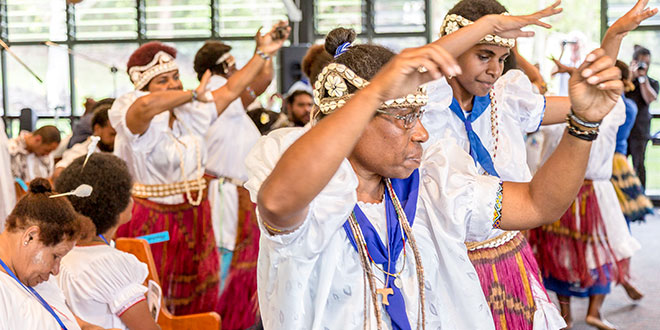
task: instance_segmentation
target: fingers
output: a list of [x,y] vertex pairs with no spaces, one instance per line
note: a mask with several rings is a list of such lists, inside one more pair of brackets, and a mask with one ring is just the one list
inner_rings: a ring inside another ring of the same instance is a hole
[[608,69],[614,65],[614,60],[607,56],[603,55],[603,56],[597,58],[585,68],[580,73],[583,78],[588,79],[593,76],[599,74],[603,71]]
[[621,80],[621,72],[616,66],[612,66],[591,76],[586,80],[588,84],[595,85],[614,80]]
[[200,81],[200,86],[205,86],[207,85],[209,80],[212,75],[212,74],[210,69],[207,69],[204,73]]
[[588,78],[591,74],[585,77],[582,73],[584,70],[596,60],[605,56],[605,52],[602,48],[598,48],[593,51],[587,55],[584,62],[577,68],[577,70],[582,76],[583,77]]
[[438,45],[430,44],[424,47],[427,52],[427,54],[434,63],[437,68],[439,68],[442,73],[449,76],[455,76],[461,74],[462,72],[460,67],[453,56],[447,52],[444,48]]
[[646,7],[649,1],[647,0],[641,0],[636,3],[632,10],[640,10]]
[[618,95],[622,94],[624,89],[624,85],[622,80],[613,80],[606,82],[602,83],[597,86],[598,89],[604,91],[613,91],[617,93],[617,95]]
[[531,15],[537,19],[543,18],[555,15],[560,13],[564,10],[563,9],[557,7],[561,4],[561,0],[559,0],[547,7]]

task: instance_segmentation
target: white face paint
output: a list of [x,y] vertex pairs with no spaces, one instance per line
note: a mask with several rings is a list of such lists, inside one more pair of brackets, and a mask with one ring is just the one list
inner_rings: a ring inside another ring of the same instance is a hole
[[39,265],[44,264],[43,252],[41,249],[33,258],[32,262]]

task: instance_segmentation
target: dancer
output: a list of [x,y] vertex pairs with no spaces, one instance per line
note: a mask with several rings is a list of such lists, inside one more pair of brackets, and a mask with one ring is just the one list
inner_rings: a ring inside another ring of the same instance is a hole
[[257,34],[255,54],[245,66],[229,78],[227,84],[213,91],[206,91],[206,85],[211,75],[210,70],[205,73],[198,88],[192,91],[183,90],[175,60],[176,50],[157,42],[145,43],[129,58],[128,71],[136,90],[118,98],[109,112],[110,121],[117,132],[115,143],[115,154],[125,160],[136,183],[133,188],[134,204],[131,221],[118,229],[117,237],[131,237],[155,234],[164,238],[151,243],[151,247],[161,282],[166,306],[169,311],[177,315],[217,310],[219,291],[219,261],[211,224],[209,203],[206,199],[207,180],[203,177],[207,158],[207,151],[204,138],[214,120],[238,97],[271,57],[281,48],[284,39],[275,39],[275,31],[282,26],[285,39],[289,32],[285,22],[281,22],[265,35]]
[[[418,121],[425,101],[423,89],[401,98],[420,84],[444,74],[456,76],[460,71],[444,48],[461,53],[489,33],[513,38],[522,34],[508,32],[558,12],[554,7],[530,16],[489,15],[447,37],[427,46],[406,50],[396,57],[385,48],[373,45],[351,45],[355,35],[344,29],[336,29],[326,37],[325,48],[338,56],[322,73],[315,85],[315,99],[322,119],[311,129],[284,129],[273,132],[253,149],[247,161],[251,175],[246,185],[258,205],[262,233],[259,270],[259,298],[265,329],[326,327],[354,329],[391,323],[394,329],[408,329],[417,326],[475,329],[493,328],[493,320],[464,245],[467,233],[488,232],[495,225],[509,230],[534,227],[550,221],[561,213],[577,190],[587,161],[590,143],[596,131],[585,132],[572,121],[560,149],[530,183],[501,183],[496,177],[478,175],[472,159],[449,140],[441,140],[422,151],[421,143],[428,139],[428,133]],[[613,62],[599,50],[589,55],[573,82],[572,103],[577,116],[597,123],[613,106],[621,88]],[[586,82],[590,72],[596,73],[597,87]]]

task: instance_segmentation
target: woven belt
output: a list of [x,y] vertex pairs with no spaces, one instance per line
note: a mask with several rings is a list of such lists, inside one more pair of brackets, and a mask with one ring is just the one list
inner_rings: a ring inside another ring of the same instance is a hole
[[219,179],[220,184],[226,183],[230,183],[235,185],[239,187],[243,187],[243,186],[245,183],[246,182],[235,178],[221,176],[217,178]]
[[480,242],[465,242],[466,246],[469,251],[474,251],[474,250],[490,248],[495,248],[500,246],[508,242],[515,237],[516,237],[519,231],[507,231],[496,237]]
[[[132,195],[139,198],[165,197],[183,194],[186,192],[186,182],[175,182],[177,183],[162,184],[148,185],[137,183],[134,184],[132,188]],[[187,181],[190,191],[197,191],[206,189],[207,185],[206,180],[202,177],[198,178],[198,179]]]

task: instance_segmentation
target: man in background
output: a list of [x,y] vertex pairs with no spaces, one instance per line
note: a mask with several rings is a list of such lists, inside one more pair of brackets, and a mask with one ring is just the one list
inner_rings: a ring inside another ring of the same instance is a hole
[[31,133],[26,131],[22,131],[19,136],[13,139],[9,140],[8,149],[11,159],[11,170],[14,177],[22,180],[26,183],[38,177],[48,178],[52,175],[54,164],[54,160],[51,153],[57,148],[61,140],[60,131],[54,126],[50,125],[46,125]]

